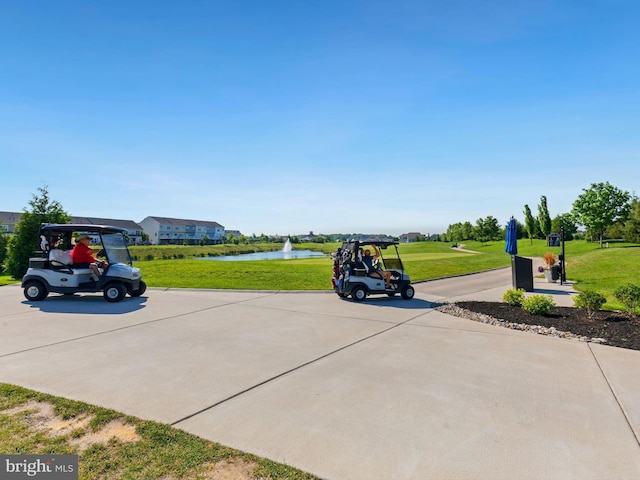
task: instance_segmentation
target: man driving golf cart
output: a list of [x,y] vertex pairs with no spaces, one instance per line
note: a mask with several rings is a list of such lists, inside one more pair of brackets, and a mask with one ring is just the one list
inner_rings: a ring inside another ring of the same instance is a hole
[[[334,262],[332,284],[335,292],[342,298],[350,296],[357,301],[363,301],[368,295],[377,294],[385,294],[391,297],[398,293],[406,300],[413,298],[415,292],[408,275],[404,273],[404,268],[397,249],[398,242],[373,240],[369,241],[350,240],[345,242],[333,255]],[[394,247],[395,255],[383,256],[382,251],[392,246]],[[370,255],[372,249],[376,252],[375,257]]]

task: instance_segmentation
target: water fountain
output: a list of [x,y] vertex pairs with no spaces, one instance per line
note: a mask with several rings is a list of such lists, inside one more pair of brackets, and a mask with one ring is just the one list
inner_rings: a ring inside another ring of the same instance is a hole
[[251,253],[247,254],[224,256],[198,257],[195,259],[222,261],[260,260],[301,259],[319,257],[326,257],[327,255],[321,252],[309,250],[293,250],[292,245],[288,237],[285,243],[281,250],[273,251]]

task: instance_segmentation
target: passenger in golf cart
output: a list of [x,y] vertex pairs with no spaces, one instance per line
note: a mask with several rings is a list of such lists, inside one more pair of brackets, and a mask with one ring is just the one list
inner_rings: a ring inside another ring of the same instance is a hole
[[380,257],[380,252],[377,246],[373,245],[376,254],[372,257],[369,249],[365,249],[362,257],[362,261],[366,268],[368,277],[381,278],[385,280],[385,288],[392,289],[391,280],[394,272],[384,270],[381,268],[379,259]]
[[[362,301],[370,294],[385,294],[392,297],[399,292],[404,299],[412,299],[415,293],[408,275],[404,273],[404,269],[397,248],[398,243],[390,241],[364,241],[352,240],[345,242],[333,255],[334,262],[332,284],[335,292],[341,297],[351,296],[355,301]],[[383,256],[382,251],[391,246],[395,248],[395,256]],[[375,250],[376,254],[373,258],[370,254],[371,249]]]

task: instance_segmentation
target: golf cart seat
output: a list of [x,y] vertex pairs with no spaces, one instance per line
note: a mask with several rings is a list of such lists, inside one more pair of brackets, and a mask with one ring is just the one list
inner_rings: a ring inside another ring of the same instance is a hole
[[351,272],[352,276],[367,276],[367,270],[363,262],[355,262],[352,267]]

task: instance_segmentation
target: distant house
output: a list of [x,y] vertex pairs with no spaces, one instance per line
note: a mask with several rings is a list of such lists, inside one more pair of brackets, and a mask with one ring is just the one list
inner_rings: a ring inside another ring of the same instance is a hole
[[309,234],[304,236],[300,237],[300,241],[303,242],[314,242],[317,236],[312,232],[314,231],[310,231]]
[[8,212],[0,211],[0,231],[11,234],[15,233],[15,225],[19,222],[21,214],[14,212]]
[[144,231],[149,237],[149,241],[154,244],[184,244],[182,243],[194,244],[198,243],[205,236],[210,243],[220,243],[222,238],[225,233],[224,227],[218,223],[213,221],[207,221],[183,219],[153,216],[149,216],[139,222]]
[[418,232],[409,232],[411,233],[407,233],[400,235],[399,240],[404,243],[411,242],[415,242],[423,238],[425,236],[424,235]]

